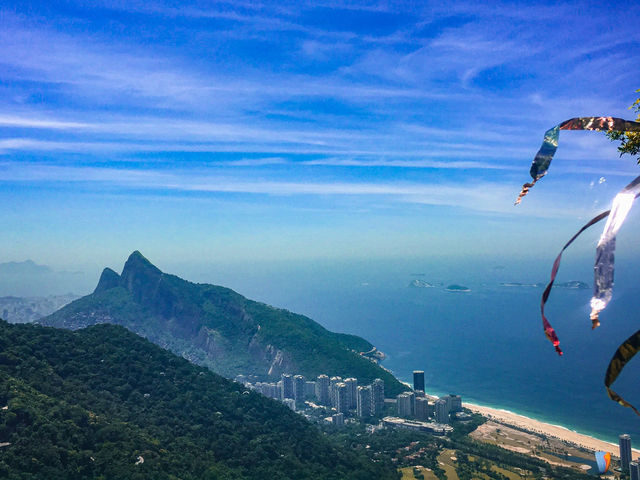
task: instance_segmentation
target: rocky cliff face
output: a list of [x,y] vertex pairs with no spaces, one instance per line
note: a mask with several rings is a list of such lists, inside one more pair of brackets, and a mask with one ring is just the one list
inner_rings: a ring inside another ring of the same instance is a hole
[[188,359],[229,377],[242,373],[274,378],[284,373],[300,373],[311,378],[322,373],[360,377],[363,382],[379,377],[390,383],[389,391],[394,392],[393,384],[401,385],[389,373],[353,351],[373,347],[362,338],[330,333],[311,319],[249,300],[230,289],[213,285],[191,283],[176,276],[164,273],[136,251],[127,259],[121,275],[106,267],[93,293],[74,302],[38,323],[50,326],[76,329],[99,323],[119,324]]

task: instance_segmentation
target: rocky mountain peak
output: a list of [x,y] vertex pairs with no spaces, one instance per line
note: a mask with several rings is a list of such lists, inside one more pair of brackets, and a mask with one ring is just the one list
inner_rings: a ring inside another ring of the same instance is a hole
[[101,275],[98,283],[94,291],[96,293],[114,288],[120,285],[121,281],[121,277],[113,270],[107,267],[103,271]]
[[156,267],[138,251],[134,251],[127,260],[124,266],[121,276],[123,286],[137,297],[150,288],[154,289],[163,275],[161,271]]
[[123,278],[127,276],[127,274],[132,273],[146,272],[158,274],[163,273],[156,267],[145,257],[137,250],[130,255],[125,263],[122,275]]

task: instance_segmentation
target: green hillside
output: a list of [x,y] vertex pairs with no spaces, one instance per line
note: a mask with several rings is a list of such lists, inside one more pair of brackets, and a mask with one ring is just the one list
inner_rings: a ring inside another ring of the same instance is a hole
[[361,385],[370,383],[376,378],[383,378],[388,396],[394,395],[407,389],[392,374],[358,354],[373,347],[368,341],[356,336],[330,332],[307,317],[250,300],[227,288],[205,284],[196,284],[162,272],[138,252],[134,252],[126,262],[121,275],[109,269],[105,269],[94,292],[70,304],[39,322],[44,325],[74,329],[100,323],[113,323],[122,325],[154,342],[197,364],[206,366],[228,378],[240,374],[250,374],[265,378],[277,378],[283,373],[298,373],[310,378],[322,374],[357,377]]
[[0,321],[0,478],[15,479],[241,479],[396,479],[394,469],[370,461],[349,449],[339,449],[313,425],[278,402],[266,398],[178,357],[119,326],[99,325],[75,332],[30,325],[11,325]]

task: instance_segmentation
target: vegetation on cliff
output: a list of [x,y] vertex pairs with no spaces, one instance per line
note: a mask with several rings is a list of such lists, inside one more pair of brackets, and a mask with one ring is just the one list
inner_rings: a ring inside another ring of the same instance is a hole
[[94,292],[70,304],[39,322],[44,325],[75,329],[99,323],[113,323],[122,325],[173,352],[228,377],[233,377],[238,374],[249,374],[274,378],[283,373],[294,373],[313,378],[320,374],[337,375],[357,378],[361,384],[369,384],[376,378],[383,378],[388,395],[394,395],[407,389],[392,374],[358,353],[371,350],[374,346],[357,336],[331,332],[307,317],[248,299],[228,288],[206,284],[196,284],[162,272],[138,252],[134,252],[127,261],[121,275],[110,269],[105,269]]

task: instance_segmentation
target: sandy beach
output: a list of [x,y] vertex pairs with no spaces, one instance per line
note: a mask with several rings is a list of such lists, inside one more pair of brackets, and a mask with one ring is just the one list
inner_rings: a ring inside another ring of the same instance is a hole
[[[619,454],[619,448],[617,444],[610,443],[593,437],[575,432],[560,426],[549,424],[504,410],[491,408],[468,403],[464,403],[463,406],[495,421],[529,431],[546,435],[595,451],[599,450],[611,452],[616,458]],[[633,448],[632,455],[633,459],[640,458],[640,450]]]

